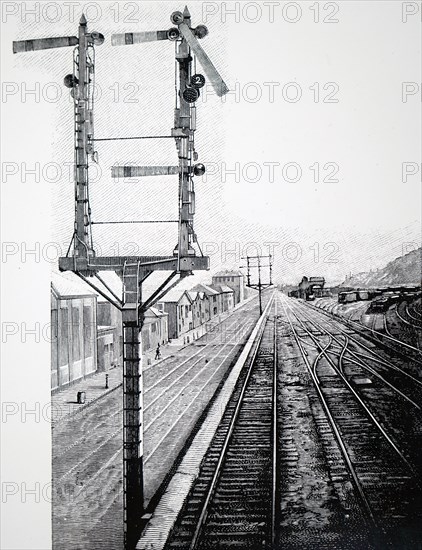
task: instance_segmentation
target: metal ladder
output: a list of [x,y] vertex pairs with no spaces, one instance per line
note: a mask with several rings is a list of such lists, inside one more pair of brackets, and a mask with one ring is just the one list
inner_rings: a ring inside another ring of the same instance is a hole
[[140,304],[140,289],[139,285],[140,277],[140,262],[130,263],[126,260],[123,267],[123,310],[133,310],[137,312]]

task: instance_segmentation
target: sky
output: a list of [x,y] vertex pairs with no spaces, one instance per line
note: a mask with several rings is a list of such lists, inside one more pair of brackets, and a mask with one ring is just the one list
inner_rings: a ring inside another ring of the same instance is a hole
[[[349,2],[315,3],[191,2],[192,25],[205,22],[211,32],[201,43],[231,89],[227,96],[219,99],[208,85],[197,104],[198,120],[196,144],[200,159],[209,169],[203,178],[196,178],[197,212],[194,225],[203,251],[211,257],[211,270],[242,265],[244,254],[273,253],[275,281],[292,283],[305,274],[324,275],[333,282],[341,281],[346,273],[378,268],[420,243],[420,83],[420,19],[409,2]],[[51,240],[65,252],[73,229],[73,185],[69,164],[73,159],[72,108],[68,90],[62,86],[63,76],[71,71],[71,48],[12,56],[10,46],[11,39],[74,34],[83,4],[56,7],[41,3],[34,15],[28,10],[6,15],[3,79],[10,83],[3,105],[8,138],[4,158],[20,165],[17,174],[7,175],[11,203],[18,195],[21,207],[32,208],[34,197],[51,221]],[[174,91],[174,46],[170,41],[112,48],[110,38],[112,33],[170,28],[169,14],[182,7],[175,2],[127,3],[84,3],[90,31],[97,30],[106,35],[106,42],[96,50],[95,137],[168,135],[173,123]],[[176,218],[177,176],[119,181],[111,179],[110,168],[113,164],[177,164],[177,155],[172,140],[98,142],[99,165],[91,167],[91,204],[94,221]],[[94,226],[94,240],[99,254],[169,254],[176,242],[176,225]],[[24,176],[29,204],[16,191]],[[24,172],[39,163],[39,182]],[[206,280],[210,275],[201,273],[195,279]]]
[[[195,227],[203,252],[211,257],[211,272],[244,265],[243,255],[273,254],[275,282],[298,282],[302,276],[324,275],[329,284],[342,281],[347,274],[384,266],[387,262],[419,246],[421,221],[420,40],[421,3],[388,1],[290,2],[194,2],[189,3],[193,25],[206,23],[210,33],[201,43],[231,90],[222,100],[206,87],[197,103],[198,123],[195,145],[208,173],[195,181],[197,209]],[[109,37],[114,33],[169,29],[171,12],[185,6],[174,2],[2,2],[1,59],[2,95],[2,219],[2,344],[2,398],[13,411],[2,424],[2,479],[18,490],[2,509],[2,548],[44,550],[50,547],[51,508],[46,493],[51,479],[50,372],[50,343],[48,339],[51,269],[57,266],[57,256],[65,255],[73,230],[74,202],[72,174],[73,148],[72,103],[62,78],[72,71],[72,48],[12,55],[12,40],[75,35],[81,11],[85,11],[90,30],[102,32],[107,39],[96,51],[95,137],[168,135],[173,124],[174,90],[174,45],[164,42],[112,48]],[[94,221],[172,218],[176,213],[177,177],[152,178],[135,181],[112,181],[109,168],[116,163],[151,164],[177,163],[176,150],[171,140],[98,142],[99,170],[91,169],[91,204]],[[177,239],[173,226],[112,226],[94,226],[94,239],[98,254],[171,254]],[[210,279],[210,272],[201,272],[183,282],[186,287]],[[37,484],[42,497],[38,502],[24,495]],[[26,407],[36,412],[24,422]]]

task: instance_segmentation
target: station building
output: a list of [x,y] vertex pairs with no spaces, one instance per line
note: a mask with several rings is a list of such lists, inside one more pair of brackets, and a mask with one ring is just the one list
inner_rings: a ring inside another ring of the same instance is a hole
[[324,287],[325,283],[325,277],[315,276],[309,278],[304,276],[301,281],[298,285],[298,294],[300,298],[305,299],[310,295],[314,293],[315,289],[317,289],[321,292]]
[[176,339],[193,329],[193,318],[192,307],[193,301],[188,292],[184,290],[176,289],[171,289],[157,305],[159,311],[168,314],[168,337],[171,339]]
[[163,345],[167,343],[169,338],[168,333],[168,313],[159,311],[156,307],[151,307],[146,312],[144,318],[144,323],[142,329],[142,344],[143,352],[150,350],[154,350],[158,344]]
[[64,387],[97,371],[98,364],[97,355],[97,295],[77,280],[71,280],[60,275],[53,274],[51,286],[51,390],[54,391]]
[[[122,312],[103,297],[99,295],[73,273],[52,273],[51,299],[51,391],[57,391],[96,372],[106,371],[114,367],[123,365]],[[142,331],[143,352],[155,349],[158,343],[162,345],[168,342],[169,336],[168,322],[169,314],[152,307],[146,311]],[[122,291],[121,279],[114,273],[103,273],[103,278],[111,290],[120,298]],[[184,319],[183,326],[193,324],[190,320]]]
[[[98,352],[98,370],[102,371],[106,371],[115,366],[122,364],[123,346],[122,319],[121,312],[101,295],[97,296],[97,330]],[[105,272],[102,276],[103,279],[115,294],[120,297],[122,293],[122,283],[120,278],[114,272]]]
[[207,321],[221,313],[219,310],[219,301],[218,297],[219,295],[218,291],[212,288],[211,286],[203,284],[198,284],[191,290],[196,291],[203,292],[207,298],[208,305],[207,306],[208,308]]
[[221,285],[226,286],[230,288],[234,291],[234,305],[237,305],[245,299],[245,288],[244,277],[243,273],[237,270],[224,270],[216,273],[212,278],[212,285]]
[[218,309],[219,313],[225,313],[232,310],[235,304],[235,293],[233,289],[226,285],[222,284],[212,284],[211,286],[218,294]]
[[193,328],[197,328],[209,320],[209,301],[207,296],[204,292],[200,291],[190,290],[188,293],[192,301],[192,306]]

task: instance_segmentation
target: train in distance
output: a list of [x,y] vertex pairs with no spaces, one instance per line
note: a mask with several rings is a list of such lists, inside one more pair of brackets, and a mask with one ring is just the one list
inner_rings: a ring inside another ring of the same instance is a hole
[[[304,290],[303,279],[296,289],[290,290],[288,294],[291,297],[303,299],[307,301],[311,301],[321,297],[333,297],[336,293],[338,296],[338,303],[345,304],[361,301],[371,301],[369,312],[381,312],[385,311],[392,305],[398,302],[403,301],[411,302],[421,296],[421,285],[396,285],[374,288],[347,288],[337,287],[336,289],[324,288],[324,284],[308,284]],[[310,277],[309,282],[314,279]]]

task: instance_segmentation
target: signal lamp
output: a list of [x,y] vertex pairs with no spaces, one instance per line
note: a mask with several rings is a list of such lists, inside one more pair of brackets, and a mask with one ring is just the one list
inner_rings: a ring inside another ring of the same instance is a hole
[[101,45],[103,44],[105,39],[104,35],[98,32],[92,32],[90,36],[91,36],[91,39],[94,45]]
[[176,12],[173,12],[170,18],[170,19],[172,23],[177,25],[183,22],[183,16],[182,12],[178,11],[174,11]]
[[208,28],[204,25],[198,25],[193,31],[194,35],[198,38],[201,39],[208,35]]
[[170,28],[167,32],[167,38],[172,41],[174,41],[178,39],[180,35],[178,28],[172,27],[174,28]]
[[199,92],[200,91],[195,88],[186,88],[183,92],[183,97],[186,102],[190,103],[194,103],[198,98],[200,94]]
[[69,74],[64,77],[64,85],[68,88],[72,89],[73,88],[78,84],[79,80],[72,74]]
[[193,171],[194,175],[197,176],[201,176],[205,174],[206,170],[206,169],[204,165],[205,164],[199,163],[195,165],[194,164]]

